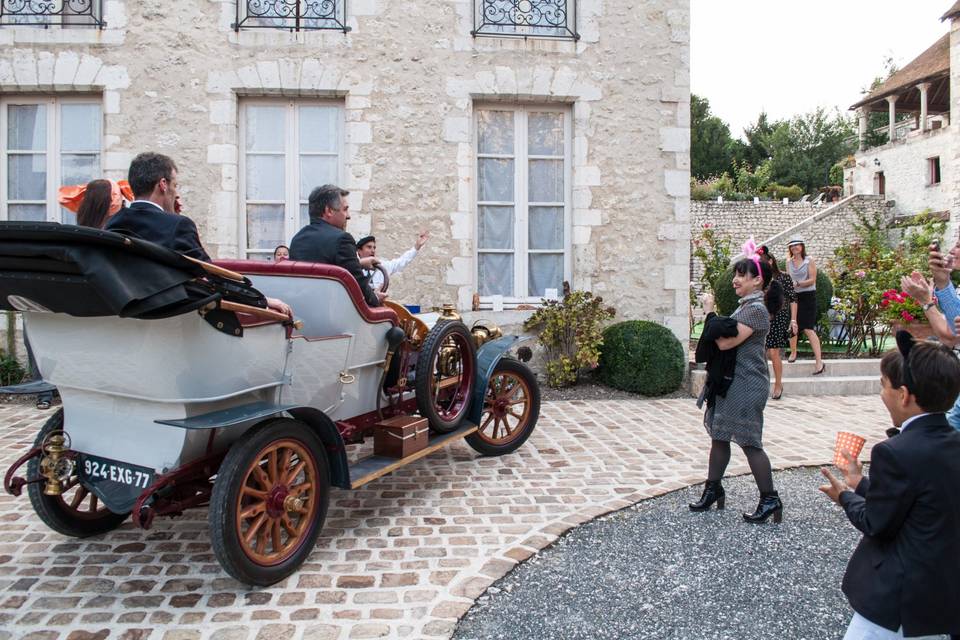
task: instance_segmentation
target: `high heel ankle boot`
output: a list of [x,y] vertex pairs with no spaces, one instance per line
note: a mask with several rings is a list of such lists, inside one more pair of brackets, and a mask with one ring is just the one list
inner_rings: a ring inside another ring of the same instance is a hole
[[708,481],[705,482],[703,493],[699,501],[688,505],[691,511],[699,512],[708,510],[716,502],[718,511],[724,509],[725,505],[725,492],[720,481]]
[[762,493],[757,507],[754,513],[750,514],[744,512],[743,517],[746,522],[753,523],[763,523],[772,515],[775,523],[779,523],[782,521],[783,505],[776,491],[769,493]]

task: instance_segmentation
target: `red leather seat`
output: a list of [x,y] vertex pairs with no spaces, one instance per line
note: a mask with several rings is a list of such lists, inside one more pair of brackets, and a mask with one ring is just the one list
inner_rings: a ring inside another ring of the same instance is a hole
[[[215,265],[246,275],[283,275],[287,276],[330,279],[339,281],[344,287],[358,312],[364,320],[370,323],[389,321],[395,325],[399,322],[396,313],[388,307],[371,307],[366,303],[358,282],[349,271],[341,267],[327,264],[287,260],[276,263],[250,260],[215,260]],[[295,301],[283,300],[288,304],[296,310]]]

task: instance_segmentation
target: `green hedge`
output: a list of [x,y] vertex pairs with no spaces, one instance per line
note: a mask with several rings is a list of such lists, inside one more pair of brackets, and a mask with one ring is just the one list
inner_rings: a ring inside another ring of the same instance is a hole
[[[730,315],[737,309],[739,298],[735,293],[732,285],[733,273],[734,268],[730,267],[722,273],[714,283],[714,291],[716,291],[716,308],[718,313],[722,315]],[[833,294],[833,284],[829,277],[823,269],[818,268],[816,282],[818,321],[825,316],[831,305]]]
[[683,346],[668,328],[653,322],[636,320],[617,323],[605,329],[599,362],[598,376],[603,383],[615,388],[648,396],[658,396],[670,393],[678,389],[682,383],[687,358]]

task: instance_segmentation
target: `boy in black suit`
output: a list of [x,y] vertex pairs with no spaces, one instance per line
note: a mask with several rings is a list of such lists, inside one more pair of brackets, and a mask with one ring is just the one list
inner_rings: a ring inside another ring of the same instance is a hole
[[897,334],[898,351],[887,353],[881,361],[882,387],[881,398],[900,433],[872,448],[869,478],[861,477],[861,466],[850,455],[842,469],[845,483],[839,480],[824,467],[821,471],[830,483],[819,488],[844,509],[851,523],[864,534],[848,564],[841,586],[855,612],[844,640],[924,637],[945,634],[960,636],[960,433],[948,425],[945,416],[960,392],[960,362],[950,349],[934,342],[916,342],[903,330]]

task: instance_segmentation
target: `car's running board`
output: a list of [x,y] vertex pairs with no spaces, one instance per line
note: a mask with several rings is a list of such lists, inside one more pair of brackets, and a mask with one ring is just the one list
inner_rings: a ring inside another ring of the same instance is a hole
[[35,394],[48,393],[57,391],[57,387],[43,380],[39,380],[2,387],[0,387],[0,394],[19,395]]
[[434,452],[453,442],[460,440],[477,431],[477,426],[471,423],[464,423],[464,425],[452,432],[444,434],[430,434],[427,446],[412,455],[402,458],[394,458],[378,456],[370,456],[350,466],[351,488],[355,489]]

